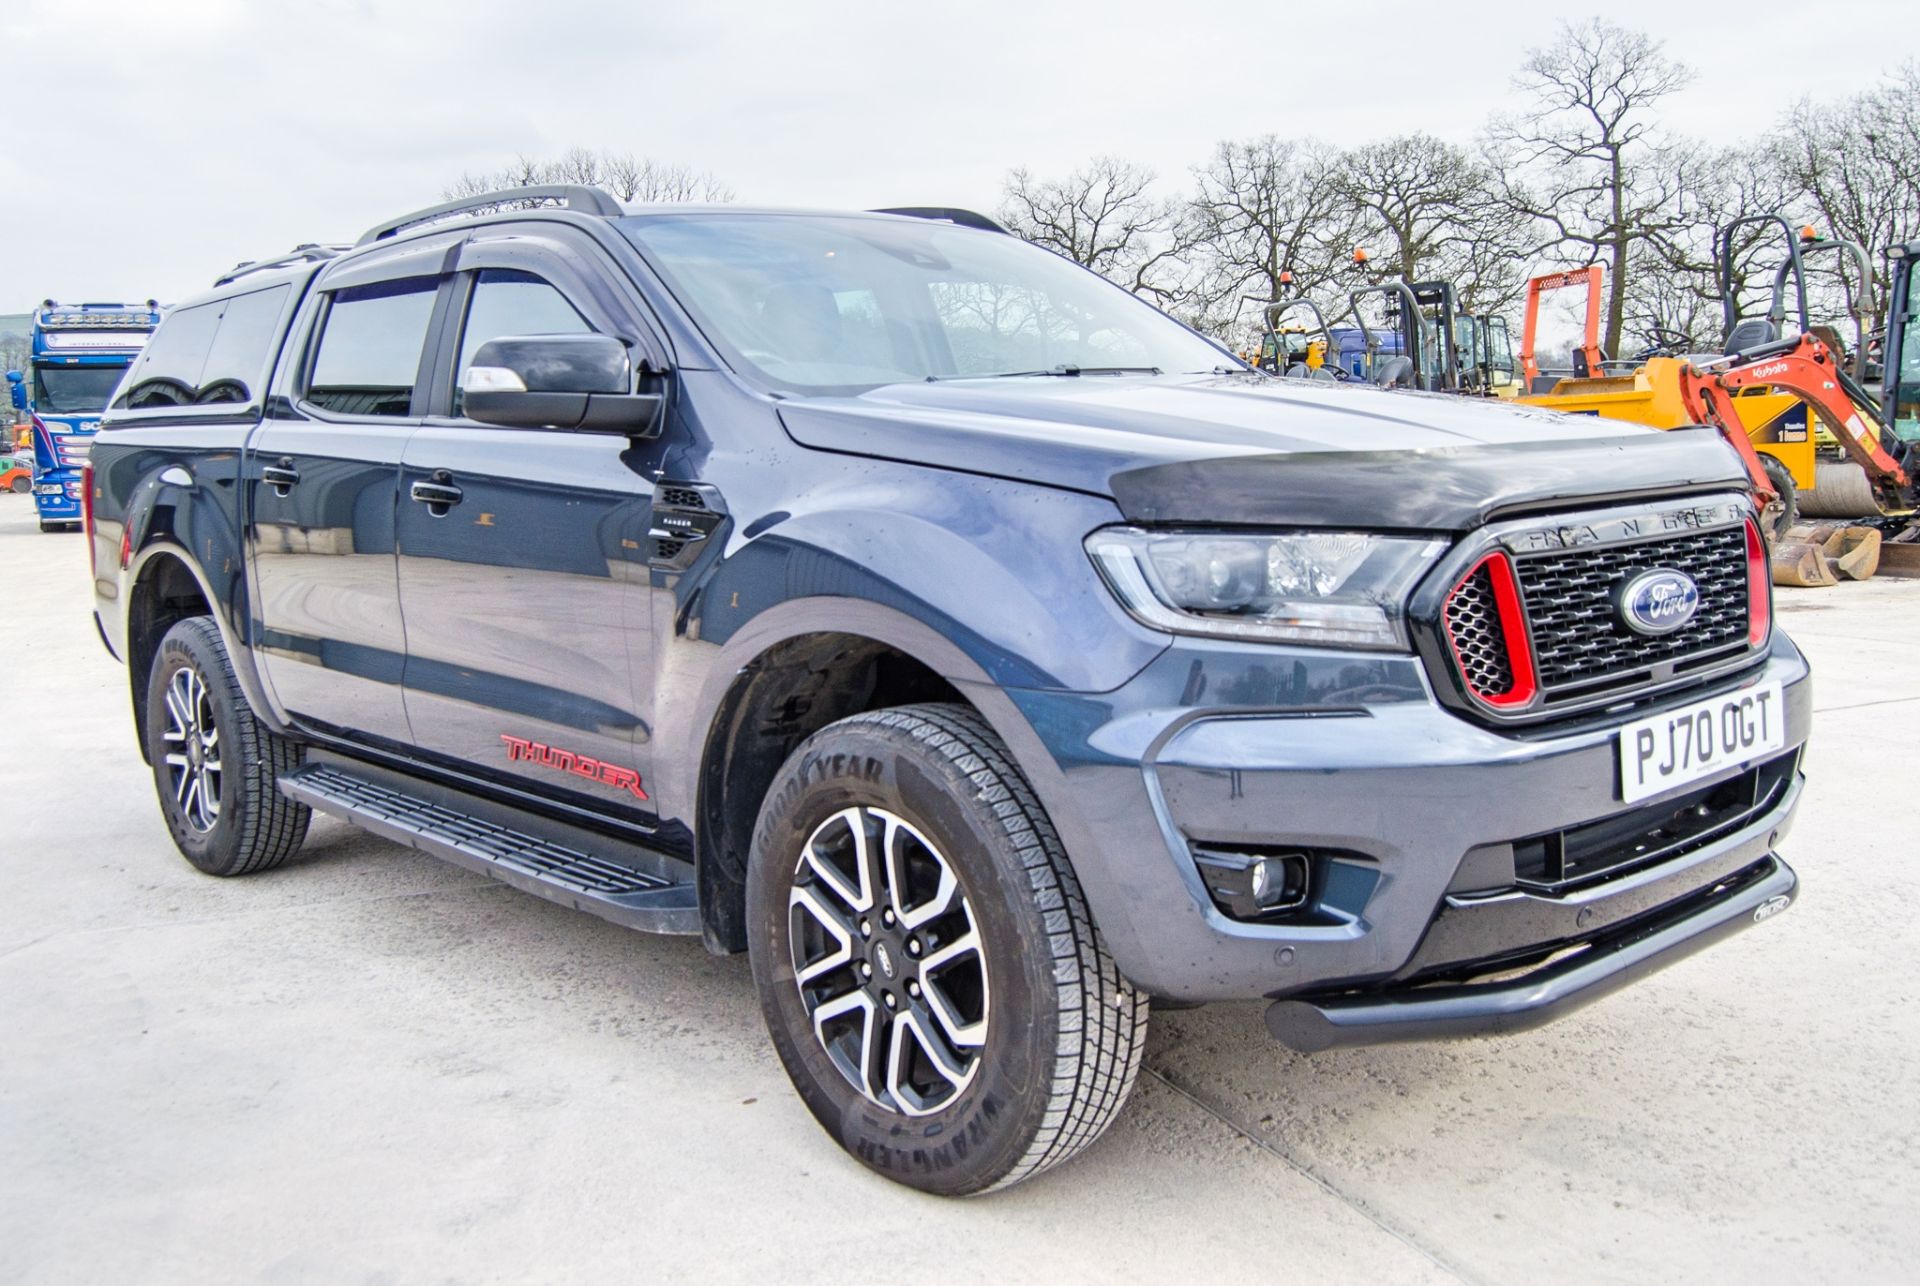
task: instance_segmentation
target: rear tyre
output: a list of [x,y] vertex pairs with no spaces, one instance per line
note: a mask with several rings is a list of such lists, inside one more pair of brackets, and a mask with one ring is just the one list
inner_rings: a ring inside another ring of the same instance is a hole
[[769,789],[753,840],[748,879],[748,937],[754,976],[772,1041],[798,1092],[821,1125],[864,1165],[903,1184],[945,1196],[977,1193],[1019,1182],[1079,1153],[1114,1120],[1135,1079],[1148,1025],[1148,998],[1120,976],[1099,937],[1058,837],[1004,745],[974,712],[957,705],[919,705],[858,715],[822,729],[793,752]]
[[179,851],[199,870],[224,878],[279,866],[301,846],[310,821],[310,809],[280,795],[276,780],[302,762],[301,747],[270,732],[254,715],[237,680],[219,632],[209,617],[180,620],[163,637],[148,681],[145,737],[163,815]]
[[26,476],[19,476],[14,478],[10,484],[10,490],[15,494],[27,494],[31,489],[31,482]]

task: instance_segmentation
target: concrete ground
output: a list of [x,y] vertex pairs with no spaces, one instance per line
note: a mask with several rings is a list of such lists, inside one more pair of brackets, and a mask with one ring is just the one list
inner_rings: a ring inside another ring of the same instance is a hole
[[0,496],[0,1187],[0,1282],[448,1282],[642,1280],[1317,1280],[1521,1282],[1908,1280],[1920,1248],[1920,995],[1913,796],[1920,581],[1781,592],[1781,616],[1819,672],[1811,788],[1786,851],[1805,881],[1793,911],[1546,1030],[1505,1039],[1297,1057],[1269,1041],[1253,1004],[1158,1014],[1139,1087],[1118,1125],[1082,1160],[1005,1194],[966,1203],[925,1198],[873,1176],[837,1151],[792,1094],[763,1034],[745,961],[710,958],[696,942],[630,934],[320,819],[303,857],[277,872],[228,882],[197,875],[170,847],[131,734],[122,674],[93,636],[81,539],[37,533],[26,497]]

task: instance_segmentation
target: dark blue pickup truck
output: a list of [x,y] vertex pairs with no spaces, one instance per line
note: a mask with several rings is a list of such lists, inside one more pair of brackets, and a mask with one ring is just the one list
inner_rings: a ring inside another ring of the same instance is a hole
[[957,209],[825,214],[735,208],[623,208],[595,190],[527,189],[407,215],[360,239],[243,267],[171,311],[117,391],[92,452],[87,518],[100,632],[128,669],[136,723],[173,839],[208,874],[241,875],[288,859],[315,809],[611,921],[747,954],[773,1043],[812,1112],[864,1164],[921,1189],[965,1194],[1017,1182],[1085,1148],[1117,1114],[1140,1062],[1151,1004],[1264,999],[1273,1035],[1297,1049],[1520,1029],[1547,1020],[1788,906],[1797,881],[1774,853],[1797,804],[1810,708],[1807,664],[1773,624],[1765,554],[1739,464],[1710,430],[1659,433],[1470,399],[1271,378],[1105,281]]

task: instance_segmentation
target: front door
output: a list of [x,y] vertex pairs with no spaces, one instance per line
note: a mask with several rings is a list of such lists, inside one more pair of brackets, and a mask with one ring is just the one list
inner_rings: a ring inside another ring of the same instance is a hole
[[498,337],[593,331],[630,335],[633,320],[610,315],[604,294],[581,285],[572,256],[549,255],[532,236],[477,239],[464,250],[442,341],[436,411],[404,449],[397,532],[400,593],[407,624],[406,703],[417,748],[471,770],[592,807],[651,814],[644,680],[650,669],[646,543],[653,480],[629,439],[616,435],[491,427],[462,417],[456,380],[481,342]]
[[395,561],[395,519],[403,449],[420,425],[421,370],[444,278],[421,274],[328,289],[313,301],[306,356],[253,440],[249,541],[262,665],[276,699],[297,722],[313,728],[405,745],[411,739],[401,686],[406,646]]

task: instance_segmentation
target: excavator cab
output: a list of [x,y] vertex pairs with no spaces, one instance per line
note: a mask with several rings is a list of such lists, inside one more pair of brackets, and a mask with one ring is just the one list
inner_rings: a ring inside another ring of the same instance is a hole
[[1886,253],[1890,263],[1889,304],[1881,353],[1881,403],[1883,419],[1894,435],[1906,442],[1920,442],[1920,279],[1913,271],[1916,259],[1920,259],[1920,242],[1891,246]]

